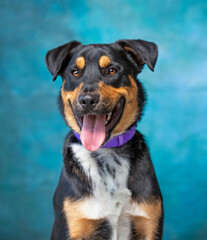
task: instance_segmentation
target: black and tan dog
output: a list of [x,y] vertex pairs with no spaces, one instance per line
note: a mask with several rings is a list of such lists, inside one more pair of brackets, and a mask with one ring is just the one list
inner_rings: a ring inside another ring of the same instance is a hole
[[63,81],[59,99],[60,110],[68,126],[73,130],[66,136],[63,153],[64,164],[60,179],[54,198],[55,220],[51,240],[127,240],[144,239],[149,240],[162,239],[163,213],[161,194],[147,146],[143,137],[137,130],[129,140],[112,147],[103,147],[107,142],[117,136],[123,136],[140,120],[145,102],[145,95],[142,85],[136,77],[145,64],[153,71],[157,58],[158,50],[154,43],[141,40],[120,40],[111,44],[101,44],[83,45],[79,42],[73,41],[49,51],[46,56],[46,64],[53,77],[54,81],[59,74]]

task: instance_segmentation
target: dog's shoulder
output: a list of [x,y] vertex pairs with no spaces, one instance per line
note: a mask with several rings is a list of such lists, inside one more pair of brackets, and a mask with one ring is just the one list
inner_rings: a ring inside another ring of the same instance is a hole
[[147,142],[144,136],[138,131],[137,130],[135,135],[130,142],[128,146],[131,152],[130,157],[130,166],[131,166],[128,180],[129,188],[132,192],[132,196],[139,202],[143,201],[145,199],[150,199],[152,196],[158,199],[162,198],[158,182],[150,155],[150,153]]
[[73,132],[74,131],[69,131],[65,138],[64,144],[63,151],[69,147],[67,146],[69,146],[73,143],[80,143],[80,142],[75,136]]

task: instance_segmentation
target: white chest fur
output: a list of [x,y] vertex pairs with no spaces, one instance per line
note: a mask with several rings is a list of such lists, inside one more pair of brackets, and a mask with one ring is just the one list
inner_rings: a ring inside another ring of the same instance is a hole
[[76,144],[72,144],[72,149],[75,156],[79,162],[81,164],[86,175],[91,179],[93,187],[93,196],[85,201],[80,210],[84,214],[86,218],[93,219],[99,219],[104,218],[108,219],[112,226],[113,232],[113,240],[118,239],[120,240],[129,238],[130,230],[130,224],[126,212],[126,208],[131,198],[131,193],[127,187],[127,183],[129,172],[130,165],[129,160],[127,156],[120,156],[110,149],[99,149],[96,153],[92,153],[86,150],[82,145]]

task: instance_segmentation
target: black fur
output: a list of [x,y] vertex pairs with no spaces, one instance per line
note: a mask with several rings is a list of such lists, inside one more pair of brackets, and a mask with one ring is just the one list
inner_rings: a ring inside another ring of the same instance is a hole
[[[161,193],[150,156],[148,148],[144,139],[143,135],[137,131],[135,135],[131,140],[121,147],[117,147],[113,148],[114,152],[121,156],[126,154],[126,153],[130,154],[131,165],[128,182],[128,187],[132,193],[132,199],[134,199],[138,202],[149,201],[153,198],[162,199]],[[72,131],[66,138],[64,146],[64,156],[64,166],[63,171],[67,171],[72,162],[75,168],[79,169],[74,173],[70,170],[65,174],[62,173],[60,179],[54,198],[55,220],[53,229],[53,233],[59,230],[63,234],[65,227],[66,223],[62,213],[62,206],[63,200],[67,197],[77,200],[90,195],[92,196],[93,194],[92,188],[90,184],[90,179],[85,178],[83,172],[83,181],[78,180],[80,179],[79,172],[82,167],[74,165],[74,157],[71,155],[70,144],[74,142],[74,141],[78,143],[76,139],[75,140]],[[109,174],[113,174],[113,168],[112,170],[108,167],[103,165],[98,154],[94,152],[90,154],[96,159],[100,169],[100,172],[109,171]],[[156,239],[162,239],[162,235],[163,215],[159,221],[159,227]],[[136,236],[137,237],[133,236],[131,240],[143,239]],[[68,239],[61,236],[61,238],[53,238],[56,239]],[[106,240],[111,238],[99,238]],[[114,161],[118,161],[115,158]],[[117,164],[121,164],[120,162]]]
[[[124,86],[129,86],[130,82],[128,76],[129,75],[136,79],[137,74],[141,72],[145,63],[148,65],[151,70],[154,70],[154,66],[156,61],[158,52],[157,47],[154,43],[148,42],[141,40],[120,40],[115,43],[107,45],[108,44],[100,44],[82,45],[78,42],[74,41],[49,51],[45,58],[47,66],[53,76],[54,81],[59,74],[65,81],[65,90],[72,91],[81,83],[85,83],[81,91],[96,91],[98,87],[98,83],[101,81],[116,88]],[[93,67],[93,62],[98,62],[98,59],[104,54],[110,57],[113,60],[109,67],[115,67],[119,69],[115,76],[104,75],[95,64]],[[137,80],[139,110],[136,121],[139,121],[142,117],[144,106],[146,102],[146,96],[145,91],[141,82]],[[75,59],[80,56],[84,56],[89,67],[81,71],[80,75],[77,80],[71,73],[76,68],[74,64]],[[63,108],[64,108],[60,94],[59,99],[59,108],[62,115],[65,119]],[[77,115],[84,114],[82,109],[77,107],[73,109]],[[123,46],[129,46],[132,51],[126,51]],[[107,108],[102,110],[106,112]],[[66,53],[63,52],[65,48]]]
[[111,226],[108,221],[104,220],[106,221],[104,221],[100,224],[98,228],[92,235],[92,236],[82,239],[84,240],[98,240],[107,239],[111,239],[112,234],[112,230]]
[[[141,72],[145,63],[153,72],[158,53],[157,45],[151,42],[140,40],[120,40],[111,44],[100,44],[84,45],[75,41],[71,42],[49,51],[45,58],[47,67],[53,76],[54,81],[59,74],[65,81],[64,89],[68,91],[72,91],[78,87],[81,83],[85,83],[81,91],[85,92],[97,91],[98,84],[101,80],[106,84],[116,88],[124,86],[130,86],[129,74],[136,80],[137,74]],[[76,138],[72,131],[66,136],[63,152],[64,165],[54,197],[55,220],[51,237],[51,240],[72,240],[68,231],[65,217],[63,211],[63,203],[65,198],[69,198],[72,201],[77,201],[89,196],[93,196],[93,185],[90,178],[85,175],[82,167],[72,152],[71,145],[73,143],[82,144]],[[162,203],[162,197],[147,145],[142,134],[137,131],[132,139],[122,146],[113,148],[114,153],[120,156],[129,156],[130,162],[130,169],[128,181],[128,188],[131,192],[133,200],[139,203],[144,202],[149,202],[153,199],[159,199]],[[81,238],[87,240],[110,240],[112,235],[112,228],[108,221],[104,220],[97,230],[92,234],[90,238]],[[108,164],[103,163],[98,152],[91,152],[91,157],[95,158],[99,169],[100,177],[107,173],[114,179],[117,173],[115,168],[111,168]],[[146,99],[146,95],[141,82],[137,79],[138,95],[138,104],[139,108],[134,124],[141,119]],[[107,68],[103,70],[98,65],[98,61],[101,55],[107,55],[112,60],[110,66],[118,69],[117,74],[113,76],[106,75]],[[77,69],[74,63],[78,56],[82,56],[86,59],[87,67],[79,71],[77,79],[72,75],[72,71]],[[132,223],[131,230],[131,236],[130,240],[146,239],[143,233],[137,234]],[[154,239],[162,240],[163,212],[159,220],[157,234]],[[61,113],[65,119],[63,102],[60,94],[58,104]],[[116,164],[121,166],[122,162],[115,155],[113,160]],[[109,193],[114,194],[113,190]],[[106,181],[104,183],[106,188]]]

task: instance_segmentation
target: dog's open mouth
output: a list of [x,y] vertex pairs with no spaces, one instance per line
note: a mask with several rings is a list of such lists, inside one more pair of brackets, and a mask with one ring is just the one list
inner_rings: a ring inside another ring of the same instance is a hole
[[85,148],[90,151],[95,151],[99,149],[100,147],[104,142],[107,136],[113,129],[116,126],[120,119],[123,111],[124,105],[124,98],[121,98],[118,102],[115,107],[110,113],[106,114],[97,114],[85,115],[82,117],[76,117],[76,118],[81,129],[81,133],[80,135],[81,141]]

